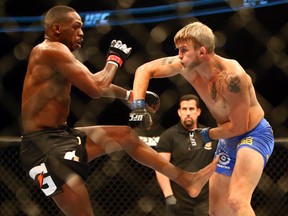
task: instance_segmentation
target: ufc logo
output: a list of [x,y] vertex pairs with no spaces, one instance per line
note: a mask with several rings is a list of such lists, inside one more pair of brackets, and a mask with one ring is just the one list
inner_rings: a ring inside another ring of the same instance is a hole
[[93,13],[85,15],[84,25],[87,27],[92,27],[97,25],[98,24],[108,24],[107,16],[108,18],[110,15],[110,13]]
[[130,121],[142,121],[143,117],[143,116],[141,113],[140,115],[136,114],[131,114],[129,120]]

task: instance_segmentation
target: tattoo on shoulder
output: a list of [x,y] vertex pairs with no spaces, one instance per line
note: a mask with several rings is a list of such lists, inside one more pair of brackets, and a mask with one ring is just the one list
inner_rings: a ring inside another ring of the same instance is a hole
[[219,76],[218,84],[219,82],[219,86],[222,90],[226,84],[229,91],[234,93],[238,93],[240,92],[240,88],[241,80],[239,76],[237,75],[232,75],[225,72],[221,72],[223,73]]
[[235,93],[239,93],[240,91],[240,83],[241,81],[239,76],[235,75],[236,76],[230,76],[226,77],[229,79],[227,79],[228,87],[229,91]]
[[163,65],[171,64],[176,58],[177,60],[177,57],[167,57],[163,59],[162,64]]

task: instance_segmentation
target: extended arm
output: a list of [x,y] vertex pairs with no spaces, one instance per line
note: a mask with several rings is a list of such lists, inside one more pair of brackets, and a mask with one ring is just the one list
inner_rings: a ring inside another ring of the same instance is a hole
[[133,128],[138,127],[144,129],[149,129],[152,125],[152,119],[150,115],[146,110],[145,93],[148,89],[150,78],[160,78],[167,77],[175,75],[181,71],[182,67],[179,57],[166,57],[168,58],[163,58],[152,61],[145,64],[137,68],[135,75],[133,86],[133,92],[134,98],[131,104],[131,109],[132,111],[129,116],[129,125]]
[[113,40],[110,45],[105,66],[102,70],[96,73],[91,73],[88,68],[75,58],[75,57],[64,45],[59,43],[55,49],[51,52],[49,56],[51,56],[50,60],[56,71],[57,71],[68,80],[71,84],[75,86],[92,98],[97,98],[102,96],[106,92],[109,96],[109,91],[110,85],[112,81],[117,70],[131,53],[131,48],[127,48],[126,44],[122,44],[122,42]]
[[180,64],[180,59],[176,56],[172,57],[169,57],[157,59],[144,64],[137,68],[135,75],[133,86],[133,88],[134,100],[143,99],[144,99],[146,90],[148,89],[150,79],[155,78],[161,78],[173,76],[179,73],[182,69],[181,62]]
[[104,90],[106,91],[104,91],[102,96],[104,97],[113,98],[117,98],[123,100],[127,100],[129,99],[130,91],[124,88],[114,84],[110,84],[110,86],[109,87]]
[[[113,98],[117,98],[126,101],[129,105],[130,108],[130,104],[133,100],[134,99],[133,92],[132,90],[128,90],[119,86],[112,84],[111,83],[109,87],[105,89],[102,96],[104,97]],[[146,91],[145,96],[146,107],[145,108],[150,112],[154,113],[159,109],[160,105],[160,97],[155,93],[150,91]]]

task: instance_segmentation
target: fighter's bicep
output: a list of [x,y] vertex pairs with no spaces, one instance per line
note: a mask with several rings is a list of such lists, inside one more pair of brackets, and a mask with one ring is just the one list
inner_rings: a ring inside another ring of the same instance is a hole
[[59,73],[75,86],[79,87],[85,83],[86,83],[86,85],[89,83],[93,83],[92,73],[90,72],[88,68],[77,59],[76,59],[72,53],[69,56],[69,53],[66,55],[61,56],[61,60],[56,63],[55,64],[55,72],[56,70],[58,74]]
[[172,64],[176,62],[180,62],[180,59],[176,56],[169,56],[171,57],[166,57],[161,59],[162,61],[162,65]]
[[52,45],[48,48],[47,49],[43,49],[41,53],[41,57],[43,58],[43,62],[47,62],[48,65],[53,68],[54,71],[59,73],[63,76],[67,78],[68,77],[73,73],[76,73],[80,71],[87,70],[87,69],[82,63],[78,61],[71,51],[64,45],[60,43],[54,43],[52,47]]
[[153,77],[156,78],[168,77],[173,76],[177,74],[182,70],[182,66],[179,58],[174,56],[172,57],[167,57],[158,59],[151,62],[150,67],[148,64],[148,66],[153,73]]

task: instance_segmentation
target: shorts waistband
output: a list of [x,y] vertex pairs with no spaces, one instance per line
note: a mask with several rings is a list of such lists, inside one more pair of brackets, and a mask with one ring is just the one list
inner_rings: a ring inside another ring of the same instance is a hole
[[71,130],[69,126],[67,125],[63,125],[53,128],[45,128],[41,130],[31,132],[23,133],[22,134],[21,138],[22,137],[26,137],[38,135],[45,133],[54,132],[61,131],[66,130],[64,131],[69,131]]

